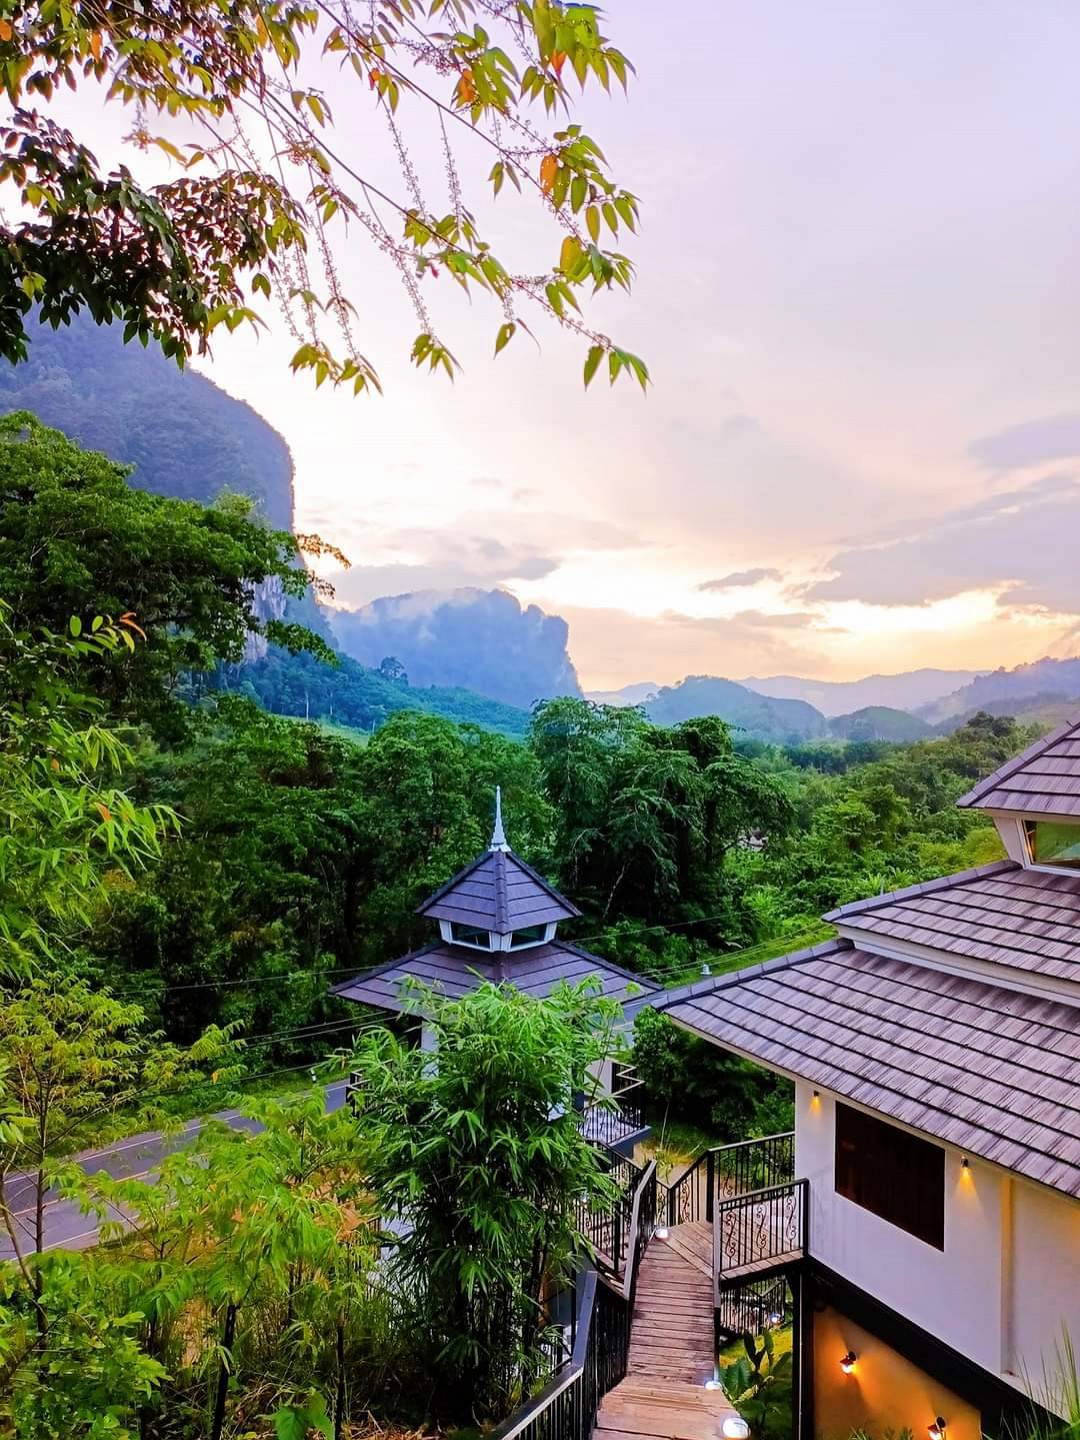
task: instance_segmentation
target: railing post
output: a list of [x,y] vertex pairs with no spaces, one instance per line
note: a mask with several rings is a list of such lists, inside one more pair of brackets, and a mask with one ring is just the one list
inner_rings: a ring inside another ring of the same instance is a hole
[[714,1152],[710,1150],[707,1156],[706,1176],[707,1186],[705,1220],[710,1223],[713,1219],[714,1209],[715,1172],[716,1164]]

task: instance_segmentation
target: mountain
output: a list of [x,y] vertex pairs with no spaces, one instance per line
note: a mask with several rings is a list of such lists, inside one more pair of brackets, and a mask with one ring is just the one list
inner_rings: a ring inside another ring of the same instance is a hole
[[663,687],[645,707],[648,717],[656,723],[670,726],[698,716],[715,715],[757,738],[778,743],[795,743],[809,739],[826,738],[829,734],[827,721],[820,711],[800,700],[774,699],[763,696],[734,681],[711,676],[692,676],[671,687]]
[[56,331],[46,326],[32,326],[29,358],[18,366],[0,365],[0,414],[25,408],[85,446],[136,467],[130,483],[154,493],[209,504],[225,489],[250,495],[271,525],[283,529],[293,528],[293,463],[286,441],[256,411],[191,370],[181,371],[155,348],[123,343],[118,327],[98,327],[86,316]]
[[624,707],[642,704],[652,698],[660,688],[656,682],[641,682],[627,685],[620,689],[607,691],[586,691],[586,699],[596,703]]
[[412,685],[466,687],[502,703],[527,709],[538,699],[581,694],[576,672],[567,651],[567,622],[532,605],[523,609],[517,598],[505,591],[465,588],[451,591],[424,591],[378,599],[358,610],[333,610],[329,615],[340,649],[365,665],[378,667],[387,656],[401,661]]
[[[293,465],[286,441],[254,410],[193,371],[180,371],[156,349],[124,344],[118,328],[98,327],[84,317],[66,328],[32,327],[29,360],[15,367],[0,364],[0,414],[26,408],[82,444],[135,467],[129,483],[157,494],[209,504],[224,490],[249,494],[270,525],[291,530],[294,510]],[[248,691],[277,713],[334,719],[370,731],[395,710],[410,708],[476,723],[504,735],[523,736],[528,713],[462,688],[409,687],[345,659],[337,669],[305,655],[291,656],[253,635],[242,667],[229,667],[209,683]],[[309,595],[298,601],[287,599],[276,580],[258,588],[254,606],[261,619],[284,618],[307,626],[332,643],[327,611]],[[561,649],[565,656],[565,623],[562,627]]]
[[870,707],[885,707],[903,710],[912,710],[936,701],[976,679],[980,672],[968,670],[919,669],[895,674],[875,674],[848,682],[823,681],[786,675],[747,678],[738,682],[749,689],[772,698],[801,700],[812,705],[827,716],[837,716]]
[[867,706],[848,714],[830,718],[828,724],[830,734],[838,739],[855,742],[874,741],[886,741],[894,743],[907,743],[928,737],[934,733],[933,728],[924,720],[903,710],[885,706]]
[[1031,703],[1051,697],[1058,699],[1080,699],[1080,659],[1043,659],[1008,670],[1003,668],[980,676],[935,702],[920,708],[917,713],[931,725],[942,725],[948,722],[960,722],[971,714],[998,702],[1007,702],[1006,707],[995,712],[1015,714]]

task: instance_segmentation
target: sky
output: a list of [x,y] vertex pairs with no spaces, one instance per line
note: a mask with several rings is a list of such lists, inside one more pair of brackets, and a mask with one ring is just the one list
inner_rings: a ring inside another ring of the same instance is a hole
[[[735,677],[785,672],[838,680],[929,665],[983,670],[1080,650],[1080,101],[1077,97],[1080,5],[1061,0],[609,0],[605,28],[638,68],[627,99],[589,94],[578,117],[604,148],[616,178],[641,197],[642,234],[627,247],[638,269],[632,295],[601,296],[587,317],[649,363],[654,380],[646,397],[628,383],[582,389],[583,342],[546,324],[492,357],[499,312],[478,299],[471,308],[433,281],[429,299],[464,371],[454,384],[411,368],[407,351],[417,327],[395,273],[353,232],[341,247],[344,278],[358,306],[357,337],[382,374],[384,396],[337,395],[289,374],[290,338],[272,316],[270,334],[229,336],[199,368],[264,414],[285,436],[295,457],[297,524],[338,544],[354,564],[331,578],[344,605],[411,590],[497,585],[568,619],[571,654],[587,689],[710,673]],[[554,248],[549,218],[511,193],[489,210],[482,181],[491,159],[466,133],[454,137],[467,193],[512,253],[546,264]],[[401,120],[431,208],[447,204],[436,127],[402,105]],[[371,114],[342,95],[337,130],[366,156]],[[115,117],[77,102],[105,155],[120,133]],[[370,162],[388,184],[399,183],[386,155]]]

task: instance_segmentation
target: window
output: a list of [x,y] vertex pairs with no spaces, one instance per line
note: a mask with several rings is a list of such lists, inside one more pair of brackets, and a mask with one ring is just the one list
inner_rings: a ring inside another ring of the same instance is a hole
[[836,1105],[835,1192],[938,1249],[944,1250],[944,1149],[843,1104]]
[[510,944],[512,949],[538,944],[544,940],[547,928],[544,923],[514,931],[512,935]]
[[456,922],[451,922],[450,930],[452,941],[473,947],[487,950],[491,948],[490,933],[486,930]]
[[1031,863],[1080,870],[1080,825],[1056,821],[1025,821],[1025,828]]

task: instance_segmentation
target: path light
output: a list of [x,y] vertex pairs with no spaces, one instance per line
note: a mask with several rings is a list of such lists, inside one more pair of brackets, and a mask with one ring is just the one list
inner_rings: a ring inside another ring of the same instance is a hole
[[750,1427],[745,1420],[737,1416],[731,1416],[724,1420],[721,1428],[721,1432],[725,1440],[747,1440],[750,1435]]
[[845,1374],[851,1374],[855,1368],[857,1357],[854,1351],[850,1350],[841,1358],[840,1367]]
[[945,1418],[939,1415],[928,1428],[929,1440],[944,1440],[946,1428],[946,1422]]
[[653,1233],[654,1238],[665,1242],[669,1237],[669,1231],[667,1225],[662,1224],[655,1226]]
[[723,1388],[722,1383],[718,1376],[715,1374],[704,1382],[704,1388],[709,1391],[717,1391]]
[[783,1320],[783,1315],[779,1312],[773,1310],[768,1317],[768,1324],[772,1329],[780,1326]]

